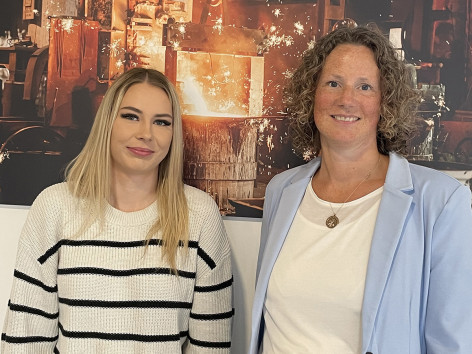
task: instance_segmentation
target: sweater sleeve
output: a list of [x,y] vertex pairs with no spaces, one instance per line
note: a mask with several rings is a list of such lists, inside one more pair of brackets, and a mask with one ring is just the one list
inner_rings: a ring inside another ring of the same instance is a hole
[[212,199],[202,208],[203,220],[201,224],[198,254],[196,280],[192,307],[190,312],[188,340],[184,349],[184,353],[230,353],[231,341],[231,329],[233,313],[232,302],[232,276],[230,246],[219,211]]
[[57,256],[51,258],[42,263],[40,257],[56,243],[56,225],[58,221],[58,205],[52,203],[49,193],[42,193],[36,200],[31,207],[20,237],[14,275],[14,279],[5,319],[1,340],[1,353],[29,353],[33,354],[53,353],[58,337],[58,307],[56,273],[57,275]]

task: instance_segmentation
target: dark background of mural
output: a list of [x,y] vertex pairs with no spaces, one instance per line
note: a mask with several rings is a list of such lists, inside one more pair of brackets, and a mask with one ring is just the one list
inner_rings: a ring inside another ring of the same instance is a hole
[[305,162],[293,153],[287,133],[287,121],[282,100],[282,89],[304,51],[315,41],[343,19],[349,18],[359,24],[374,22],[390,39],[399,52],[411,65],[412,80],[425,99],[421,106],[420,132],[411,145],[411,161],[445,171],[464,182],[472,177],[472,103],[470,95],[472,84],[472,57],[470,47],[472,0],[322,0],[300,1],[258,0],[69,0],[0,0],[0,75],[3,85],[0,113],[0,204],[30,204],[43,187],[62,180],[63,166],[78,153],[83,145],[104,92],[118,75],[134,66],[153,67],[165,73],[176,85],[183,102],[186,153],[185,181],[206,191],[219,203],[222,214],[257,217],[261,215],[265,186],[275,174]]

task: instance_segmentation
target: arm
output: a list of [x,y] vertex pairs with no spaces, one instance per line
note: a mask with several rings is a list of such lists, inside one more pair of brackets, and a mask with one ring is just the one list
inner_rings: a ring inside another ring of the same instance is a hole
[[188,342],[183,353],[230,353],[231,341],[231,327],[233,314],[232,301],[232,282],[231,257],[229,243],[219,211],[212,199],[211,204],[206,207],[204,220],[201,226],[201,232],[198,249],[197,270],[193,301],[190,313]]
[[49,242],[55,239],[55,226],[53,221],[49,222],[50,218],[58,210],[51,210],[49,201],[42,195],[36,200],[30,210],[20,238],[14,274],[14,279],[2,334],[1,353],[52,353],[58,337],[58,307],[56,277],[57,269],[57,257],[53,257],[42,264],[37,260],[54,242]]
[[457,354],[464,353],[472,353],[472,221],[471,200],[470,191],[462,185],[452,195],[444,207],[434,226],[433,233],[431,267],[425,327],[425,334],[427,354],[453,353]]

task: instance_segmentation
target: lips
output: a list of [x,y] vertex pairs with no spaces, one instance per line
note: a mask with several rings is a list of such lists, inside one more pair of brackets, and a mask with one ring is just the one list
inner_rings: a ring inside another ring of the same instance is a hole
[[127,149],[135,155],[143,157],[148,156],[154,153],[154,151],[146,148],[136,147],[127,147]]
[[333,118],[338,121],[349,122],[353,122],[359,120],[359,117],[353,116],[348,116],[332,115]]

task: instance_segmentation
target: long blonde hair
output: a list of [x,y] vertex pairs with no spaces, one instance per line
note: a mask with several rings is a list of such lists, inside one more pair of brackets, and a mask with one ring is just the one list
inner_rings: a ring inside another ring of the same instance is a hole
[[159,165],[156,195],[158,214],[146,237],[147,243],[160,232],[162,240],[163,256],[174,271],[176,267],[176,254],[180,245],[188,246],[188,207],[184,192],[183,175],[183,138],[180,105],[176,90],[172,83],[161,73],[153,69],[133,68],[120,76],[108,89],[99,107],[89,136],[82,151],[68,166],[66,170],[66,179],[70,192],[76,197],[86,202],[90,217],[86,226],[90,226],[96,219],[103,221],[105,208],[110,197],[111,189],[111,165],[110,142],[112,127],[123,98],[128,89],[133,85],[140,83],[145,83],[160,88],[165,91],[172,105],[173,119],[173,135],[169,152]]

